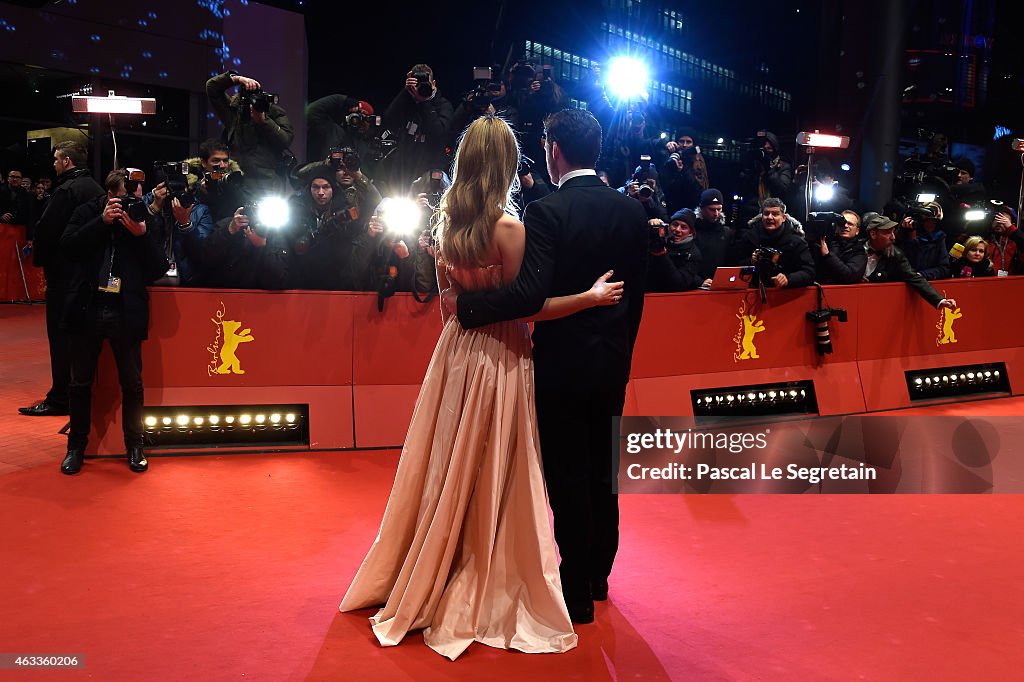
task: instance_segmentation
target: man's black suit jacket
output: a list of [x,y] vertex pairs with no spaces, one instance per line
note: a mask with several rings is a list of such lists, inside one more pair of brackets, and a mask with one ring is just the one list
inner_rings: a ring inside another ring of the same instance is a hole
[[633,347],[641,318],[648,257],[648,234],[646,213],[639,202],[604,185],[595,175],[571,178],[551,194],[528,205],[525,212],[526,240],[524,259],[516,280],[506,288],[487,292],[465,292],[458,297],[458,317],[464,328],[470,329],[499,321],[529,317],[539,312],[546,298],[585,292],[605,271],[614,270],[612,281],[624,280],[624,296],[618,305],[589,308],[567,318],[536,323],[533,331],[535,370],[538,389],[549,390],[560,385],[569,390],[627,384]]

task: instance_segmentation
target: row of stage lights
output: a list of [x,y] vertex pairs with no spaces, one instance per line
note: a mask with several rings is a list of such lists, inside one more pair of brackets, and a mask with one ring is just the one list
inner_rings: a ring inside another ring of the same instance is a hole
[[952,397],[960,395],[976,393],[1009,392],[1009,384],[1004,364],[997,364],[942,368],[907,372],[907,383],[911,399],[929,399],[948,396]]
[[791,402],[806,399],[806,389],[792,390],[773,390],[754,392],[721,394],[713,396],[709,395],[699,399],[698,403],[706,406],[741,405],[772,404],[787,401]]
[[183,430],[193,429],[226,430],[237,428],[245,429],[258,428],[295,429],[299,428],[299,415],[292,413],[251,414],[243,413],[238,415],[223,415],[211,414],[207,416],[180,414],[175,417],[167,416],[158,417],[153,415],[145,416],[144,423],[147,431],[154,431],[159,429],[168,430],[176,428]]
[[806,381],[780,384],[768,384],[694,391],[692,395],[694,414],[698,416],[715,417],[784,414],[815,414],[818,410],[812,382]]

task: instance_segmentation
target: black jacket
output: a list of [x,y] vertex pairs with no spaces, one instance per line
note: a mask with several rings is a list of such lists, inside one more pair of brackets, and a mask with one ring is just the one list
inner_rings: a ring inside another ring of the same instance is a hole
[[[815,273],[814,263],[806,239],[797,233],[794,224],[788,219],[775,232],[769,232],[765,229],[761,220],[757,219],[753,226],[737,238],[735,265],[751,266],[751,258],[755,250],[761,247],[770,247],[779,250],[781,254],[778,264],[780,270],[788,279],[787,288],[795,288],[809,285],[814,281]],[[771,286],[770,281],[765,281],[765,286]]]
[[290,145],[294,136],[294,129],[284,109],[276,104],[271,104],[264,123],[260,126],[251,120],[244,120],[239,116],[238,95],[228,98],[226,91],[233,86],[229,72],[208,79],[206,86],[207,96],[218,117],[224,125],[224,140],[230,145],[232,156],[239,164],[248,182],[263,188],[272,187],[278,179],[277,170],[283,153]]
[[809,247],[817,264],[817,282],[824,284],[853,284],[862,282],[867,261],[867,256],[864,239],[837,239],[828,241],[829,252],[827,256],[821,256],[820,245],[811,243]]
[[877,268],[866,278],[869,283],[903,281],[913,288],[918,294],[936,308],[943,298],[922,275],[913,268],[904,253],[898,247],[892,247],[888,253],[880,254]]
[[52,189],[50,200],[36,225],[33,244],[34,264],[38,267],[47,267],[48,286],[56,285],[65,278],[60,275],[69,272],[70,267],[60,250],[60,240],[75,210],[84,203],[106,194],[102,187],[90,176],[86,168],[75,168],[59,176]]
[[680,292],[692,290],[700,287],[705,278],[700,274],[702,269],[702,255],[694,239],[686,243],[676,244],[669,242],[666,246],[666,254],[659,256],[650,256],[646,291],[653,292]]
[[728,264],[734,237],[733,230],[729,227],[719,222],[711,223],[698,216],[695,225],[695,241],[701,255],[701,262],[699,272],[703,280],[713,278],[716,268]]
[[278,237],[271,236],[265,246],[260,248],[253,245],[241,230],[232,236],[228,228],[230,218],[219,222],[211,235],[202,242],[202,265],[205,279],[210,286],[224,288],[279,290],[286,287],[288,274],[288,253]]
[[958,278],[967,278],[990,277],[995,276],[995,272],[991,260],[986,257],[979,263],[972,263],[962,257],[951,261],[950,266],[951,277]]
[[160,217],[151,215],[146,218],[147,233],[136,237],[120,224],[106,225],[101,216],[107,201],[105,194],[77,207],[60,240],[60,248],[72,265],[67,295],[61,321],[61,329],[72,332],[82,331],[88,323],[90,306],[98,294],[98,286],[107,281],[108,272],[120,278],[124,317],[127,332],[137,339],[147,339],[149,315],[147,286],[166,273],[168,262],[156,239]]
[[416,177],[429,169],[447,167],[445,148],[453,115],[452,104],[437,91],[433,98],[418,103],[404,87],[386,109],[383,117],[385,125],[392,133],[398,144],[396,149],[383,161],[392,192],[404,192]]
[[376,164],[372,160],[374,150],[370,142],[370,136],[360,134],[344,124],[346,117],[350,112],[351,107],[358,105],[358,100],[342,94],[332,94],[317,100],[309,104],[306,110],[307,123],[309,127],[308,136],[308,158],[314,160],[322,160],[327,158],[331,147],[351,147],[360,156],[364,170]]
[[915,239],[897,239],[896,244],[904,253],[913,268],[919,272],[927,280],[936,280],[950,277],[949,256],[945,235],[942,230],[936,230],[930,234],[919,233]]
[[496,291],[462,293],[458,298],[458,317],[464,328],[471,329],[502,320],[525,318],[538,313],[547,297],[576,294],[588,290],[601,274],[614,269],[614,279],[625,282],[624,298],[618,305],[589,308],[566,318],[535,323],[533,335],[537,390],[571,386],[583,391],[592,386],[626,385],[636,335],[641,320],[648,259],[648,227],[643,209],[637,201],[605,186],[595,175],[572,178],[553,193],[528,205],[525,215],[526,249],[519,273],[512,285]]

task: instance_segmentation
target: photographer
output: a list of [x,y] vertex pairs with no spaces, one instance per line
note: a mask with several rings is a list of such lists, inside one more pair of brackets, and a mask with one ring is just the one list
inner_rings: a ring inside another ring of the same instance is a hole
[[364,232],[370,216],[382,200],[381,195],[374,183],[364,172],[362,157],[353,149],[347,148],[332,148],[324,161],[307,164],[297,171],[297,176],[307,189],[314,177],[326,177],[330,179],[335,189],[332,203],[336,214],[341,218],[347,232],[354,236]]
[[285,247],[286,236],[278,231],[260,225],[256,216],[257,206],[244,206],[237,209],[232,217],[218,222],[213,232],[202,244],[202,265],[209,286],[222,288],[279,290],[285,288],[288,280],[288,252]]
[[650,161],[650,157],[644,156],[641,160],[641,164],[636,167],[632,177],[619,191],[637,200],[642,204],[649,219],[655,219],[663,222],[667,220],[668,216],[663,197],[657,182],[658,178],[657,172]]
[[624,116],[620,116],[608,128],[608,134],[602,145],[602,156],[598,164],[608,171],[609,177],[615,187],[626,183],[633,169],[642,162],[643,156],[653,160],[662,145],[660,138],[648,136],[646,132],[648,121],[648,113],[638,106],[630,105]]
[[700,268],[703,285],[709,286],[717,268],[726,265],[729,261],[734,239],[733,229],[726,225],[723,209],[723,196],[719,189],[709,188],[700,193],[699,204],[700,213],[695,223],[695,240],[702,257]]
[[814,263],[805,238],[797,231],[797,227],[787,215],[785,205],[779,198],[768,198],[762,203],[761,216],[752,223],[751,228],[738,237],[736,265],[755,265],[755,279],[767,286],[774,286],[782,288],[793,288],[806,286],[812,283],[815,276]]
[[953,309],[957,306],[954,299],[944,299],[920,273],[915,271],[901,250],[895,246],[895,231],[898,225],[884,216],[873,213],[865,215],[868,239],[865,245],[867,260],[864,281],[871,283],[901,281],[906,283],[934,307]]
[[860,215],[848,210],[841,213],[843,224],[836,229],[835,235],[827,237],[823,234],[814,244],[811,229],[817,223],[813,218],[808,225],[808,235],[811,251],[815,256],[818,282],[822,284],[853,284],[862,282],[866,266],[867,256],[864,245],[865,240],[860,237]]
[[451,182],[447,174],[439,169],[432,169],[413,182],[411,190],[421,211],[421,217],[416,247],[411,253],[412,279],[413,292],[438,294],[436,270],[436,246],[433,231],[433,221],[439,207],[441,198],[450,186]]
[[[543,158],[544,153],[541,139],[544,118],[549,114],[559,111],[564,107],[564,96],[561,88],[553,78],[551,67],[547,65],[541,66],[525,59],[520,59],[513,64],[508,73],[508,105],[517,113],[518,121],[514,126],[519,135],[523,153],[534,158]],[[538,173],[548,180],[546,169],[537,168]]]
[[780,156],[780,147],[777,135],[766,131],[758,134],[755,139],[753,151],[748,154],[745,168],[740,172],[740,181],[744,189],[744,195],[762,202],[769,197],[785,198],[789,196],[793,183],[793,170],[791,164]]
[[507,85],[500,75],[500,64],[489,67],[474,67],[475,86],[463,98],[454,112],[449,129],[449,146],[453,149],[457,147],[460,136],[473,121],[484,115],[496,115],[502,118],[512,126],[514,130],[520,130],[520,119],[518,110],[510,104]]
[[665,144],[665,150],[669,155],[662,168],[663,189],[668,211],[674,213],[683,208],[692,208],[697,206],[701,193],[709,187],[709,182],[706,162],[695,142],[695,131],[691,128],[683,128],[674,139]]
[[[815,159],[813,166],[813,178],[811,182],[811,205],[810,212],[841,212],[852,208],[853,202],[846,189],[839,184],[835,177],[832,163],[826,158]],[[795,186],[797,193],[789,208],[802,218],[808,214],[806,193],[807,189],[807,166],[800,166],[797,172]]]
[[[224,127],[224,138],[253,189],[270,193],[278,188],[278,171],[283,155],[293,140],[294,131],[286,112],[276,102],[276,96],[263,92],[259,82],[232,72],[227,72],[207,80],[206,87],[208,98]],[[238,85],[238,93],[229,99],[225,92],[234,85]]]
[[397,291],[412,291],[414,271],[410,250],[402,234],[387,220],[387,203],[382,203],[370,218],[365,236],[358,244],[354,262],[354,278],[363,285],[358,288],[367,291],[377,291],[386,296]]
[[517,171],[520,182],[520,190],[516,199],[516,203],[520,208],[520,220],[522,220],[527,205],[532,202],[550,194],[552,190],[546,181],[537,171],[536,163],[529,157],[521,154],[519,166]]
[[940,226],[943,216],[943,211],[939,205],[933,202],[925,205],[924,210],[931,212],[926,218],[919,215],[908,215],[903,218],[895,243],[905,255],[913,267],[928,281],[949,278],[949,255],[945,234]]
[[386,109],[384,116],[385,127],[397,134],[397,148],[384,162],[389,186],[392,190],[403,189],[415,178],[428,169],[446,166],[445,147],[453,114],[452,104],[440,94],[431,68],[425,64],[416,64],[406,75],[404,87]]
[[[665,237],[663,249],[652,248],[649,262],[646,292],[681,292],[697,289],[705,280],[701,275],[702,265],[701,253],[694,239],[695,233],[694,228],[696,217],[691,209],[683,209],[673,214]],[[649,223],[652,228],[664,227],[664,223],[652,219]]]
[[61,472],[75,475],[81,468],[90,430],[92,386],[104,338],[109,341],[117,367],[122,397],[122,425],[129,466],[135,472],[145,471],[149,466],[143,450],[143,412],[144,404],[141,343],[147,338],[149,317],[147,286],[167,271],[168,263],[151,233],[160,218],[150,215],[141,199],[143,172],[131,170],[110,172],[106,179],[107,193],[77,207],[60,240],[60,249],[73,264],[61,326],[71,336],[70,431],[66,456],[61,465]]
[[307,121],[309,126],[308,141],[308,156],[315,159],[326,158],[332,148],[352,148],[365,162],[373,158],[373,147],[371,141],[375,133],[371,124],[375,121],[375,112],[370,103],[341,94],[332,94],[317,100],[309,104],[306,110]]
[[22,185],[23,176],[21,170],[11,169],[7,175],[7,183],[0,186],[0,223],[5,223],[30,226],[33,220],[33,205],[32,196]]

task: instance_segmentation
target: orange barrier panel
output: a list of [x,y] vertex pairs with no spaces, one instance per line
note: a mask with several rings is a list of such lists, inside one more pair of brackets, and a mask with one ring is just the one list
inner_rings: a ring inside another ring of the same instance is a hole
[[[22,255],[22,249],[26,244],[26,228],[20,225],[0,224],[0,301],[10,302],[15,301],[26,301],[26,283],[28,287],[28,293],[31,300],[43,300],[45,295],[45,281],[42,268],[38,268],[33,265],[31,255],[26,257]],[[24,273],[25,280],[22,279],[22,269]]]
[[[1024,320],[1005,311],[1024,296],[1024,277],[936,282],[940,292],[957,300],[960,309],[951,316],[934,309],[902,283],[825,288],[829,306],[848,310],[848,323],[830,322],[834,353],[823,357],[815,353],[814,330],[804,315],[817,307],[816,289],[769,291],[764,305],[755,291],[649,294],[636,347],[626,407],[627,414],[692,415],[691,390],[812,379],[821,415],[844,414],[909,406],[904,372],[908,370],[1004,361],[1015,394],[1021,391],[1014,379],[1024,375]],[[441,325],[436,299],[424,306],[405,293],[387,299],[383,313],[378,312],[376,293],[152,289],[150,340],[143,345],[145,398],[149,406],[309,403],[311,448],[400,447]],[[97,379],[91,452],[122,453],[116,370],[106,349]]]

